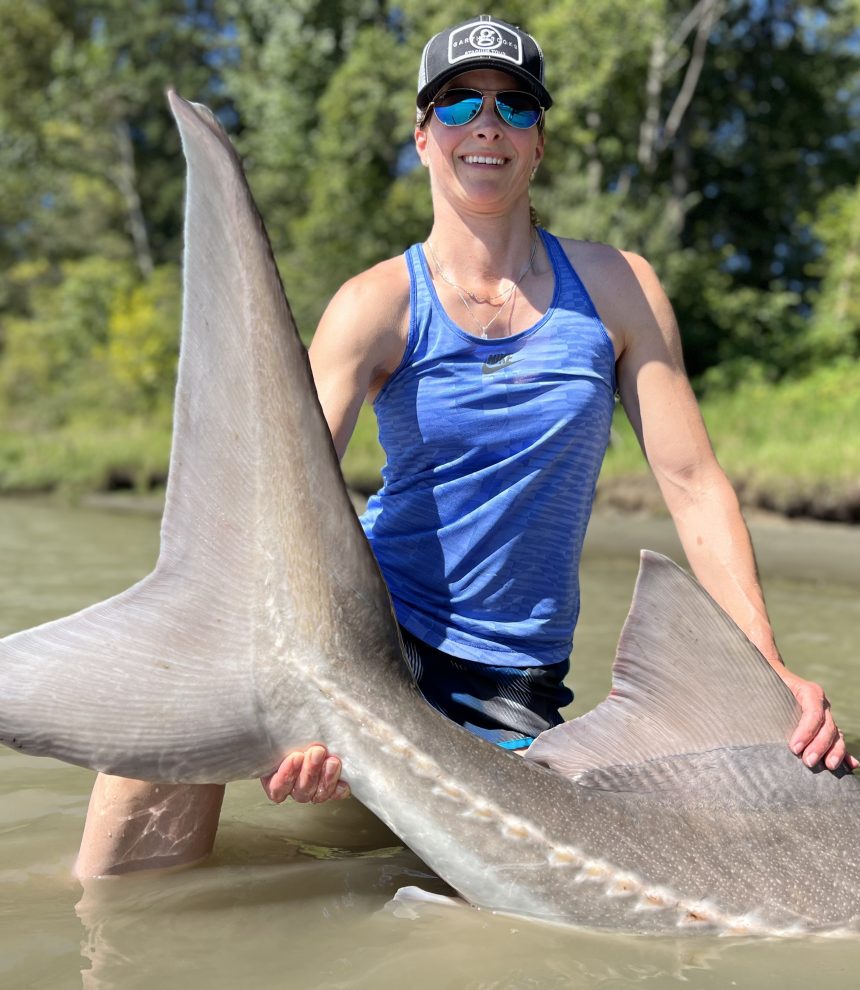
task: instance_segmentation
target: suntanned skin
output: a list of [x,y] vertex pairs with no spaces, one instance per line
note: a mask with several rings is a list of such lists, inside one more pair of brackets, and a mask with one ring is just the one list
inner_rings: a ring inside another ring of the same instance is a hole
[[[600,244],[562,239],[564,250],[589,292],[615,348],[620,398],[656,478],[696,577],[766,657],[797,698],[803,714],[788,745],[810,768],[823,761],[830,770],[860,765],[847,751],[822,688],[788,671],[778,653],[759,581],[750,537],[734,491],[715,456],[684,367],[678,326],[671,306],[651,266],[640,256]],[[529,251],[528,196],[521,177],[542,159],[543,138],[535,132],[505,128],[486,102],[481,114],[467,126],[445,129],[433,118],[414,134],[419,157],[430,168],[435,220],[430,239],[447,272],[479,296],[493,296],[515,280]],[[403,257],[387,260],[347,282],[330,302],[311,345],[310,356],[318,393],[339,454],[344,452],[363,400],[372,400],[402,358],[408,332],[409,280]],[[551,266],[540,248],[531,274],[523,281],[506,316],[492,326],[489,336],[504,336],[531,327],[548,307],[554,286]],[[450,316],[468,332],[479,333],[453,287],[435,276],[435,289]],[[506,74],[484,70],[464,74],[449,84],[491,91],[517,86]],[[474,151],[508,159],[497,176],[484,166],[470,169],[463,159]],[[471,306],[485,322],[494,314],[493,307]]]
[[154,784],[107,775],[99,774],[92,792],[81,848],[75,868],[78,877],[125,874],[141,870],[166,869],[188,865],[206,858],[210,854],[215,838],[224,792],[224,785],[200,785]]
[[[563,248],[591,296],[615,349],[620,397],[674,521],[689,562],[700,582],[755,644],[797,698],[802,714],[788,745],[809,766],[858,768],[833,718],[823,688],[788,671],[780,657],[765,606],[750,538],[735,493],[715,456],[683,365],[679,331],[672,308],[651,266],[639,256],[597,243],[562,239]],[[502,124],[488,99],[477,117],[467,125],[446,129],[432,116],[415,133],[416,150],[430,174],[435,219],[429,238],[447,274],[480,297],[494,297],[517,279],[532,250],[528,189],[531,173],[543,158],[544,138],[537,128],[520,131]],[[403,256],[382,262],[348,281],[333,297],[312,340],[310,358],[318,393],[339,457],[345,451],[363,401],[372,401],[404,356],[409,320],[409,276]],[[144,824],[165,812],[163,786],[100,776],[94,790],[77,867],[80,877],[125,871],[133,859],[135,869],[195,862],[210,852],[214,840],[223,789],[219,786],[171,785],[173,818],[162,849],[155,842],[147,851],[149,862],[130,853]],[[272,801],[320,802],[349,796],[348,784],[339,780],[341,762],[319,742],[289,754],[261,784]],[[488,336],[507,336],[532,326],[548,309],[555,288],[551,266],[540,244],[533,265]],[[448,84],[491,92],[519,87],[512,77],[490,69],[464,73]],[[467,333],[481,334],[454,288],[434,274],[434,286],[446,311]],[[497,313],[493,305],[471,303],[476,318],[485,324]],[[490,163],[474,162],[475,155],[494,160]]]

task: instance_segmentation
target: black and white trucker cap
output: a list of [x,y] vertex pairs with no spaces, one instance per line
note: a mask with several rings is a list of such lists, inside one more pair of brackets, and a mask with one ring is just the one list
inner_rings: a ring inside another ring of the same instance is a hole
[[445,83],[459,74],[481,68],[497,69],[516,77],[526,91],[532,93],[546,110],[552,105],[552,100],[544,85],[544,60],[542,51],[533,37],[515,26],[487,15],[481,15],[434,35],[424,47],[419,70],[417,104],[419,111],[425,110]]

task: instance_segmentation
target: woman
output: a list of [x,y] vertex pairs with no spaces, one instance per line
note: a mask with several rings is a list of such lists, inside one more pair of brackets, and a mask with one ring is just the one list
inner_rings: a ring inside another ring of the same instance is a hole
[[[679,334],[672,309],[651,267],[640,257],[599,244],[558,239],[534,226],[528,187],[544,155],[544,117],[551,104],[538,43],[518,28],[485,15],[446,30],[430,39],[421,58],[415,148],[430,177],[435,222],[426,242],[351,279],[331,300],[309,350],[319,395],[338,453],[342,456],[365,398],[374,402],[388,459],[383,487],[361,520],[390,588],[413,672],[428,702],[472,731],[505,748],[523,749],[538,732],[560,722],[559,711],[571,698],[563,683],[579,607],[578,564],[598,471],[605,451],[616,390],[654,472],[695,575],[762,652],[797,698],[803,713],[789,745],[808,766],[854,767],[821,688],[788,672],[778,654],[757,577],[753,552],[734,492],[714,456],[683,366]],[[189,862],[207,853],[214,838],[223,787],[155,786],[100,776],[93,796],[78,867],[82,875],[155,865]],[[271,800],[321,801],[348,794],[338,759],[318,744],[289,755],[263,785]]]

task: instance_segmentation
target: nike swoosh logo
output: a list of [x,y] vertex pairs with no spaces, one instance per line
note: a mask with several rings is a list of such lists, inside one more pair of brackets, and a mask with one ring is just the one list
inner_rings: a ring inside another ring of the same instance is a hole
[[492,357],[481,366],[483,375],[492,374],[511,366],[515,361],[514,355],[500,355]]

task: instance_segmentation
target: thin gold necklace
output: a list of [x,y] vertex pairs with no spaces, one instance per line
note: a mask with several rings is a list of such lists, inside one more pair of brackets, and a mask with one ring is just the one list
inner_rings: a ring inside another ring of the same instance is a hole
[[458,286],[453,286],[461,301],[473,320],[481,330],[481,335],[483,339],[487,339],[489,330],[503,312],[508,303],[513,297],[513,293],[519,283],[519,279],[513,286],[503,302],[488,323],[483,324],[474,312],[467,299]]
[[494,300],[501,299],[500,307],[503,307],[528,272],[532,267],[536,255],[537,245],[537,236],[533,229],[532,236],[532,246],[530,256],[519,276],[508,288],[497,294],[487,297],[481,297],[456,283],[444,270],[433,247],[432,242],[428,239],[426,243],[436,271],[443,280],[457,291],[460,296],[467,295],[477,304],[486,304],[495,305]]

